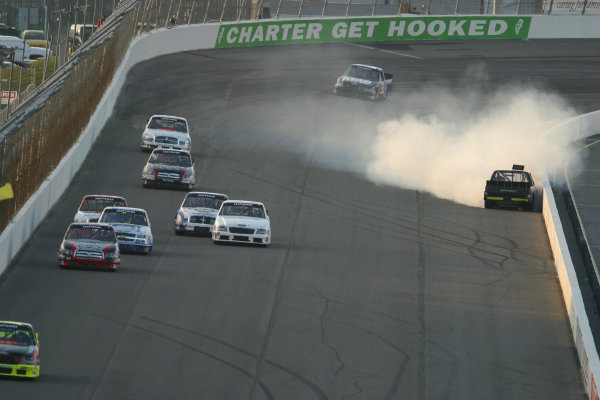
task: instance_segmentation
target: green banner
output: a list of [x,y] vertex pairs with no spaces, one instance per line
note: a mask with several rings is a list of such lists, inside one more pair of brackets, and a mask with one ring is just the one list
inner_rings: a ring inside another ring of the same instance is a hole
[[226,24],[221,25],[215,48],[248,46],[305,43],[349,42],[416,40],[491,39],[527,39],[532,17],[515,16],[511,17],[491,16],[458,16],[448,17],[420,16],[413,17],[359,18],[295,20],[282,20],[262,22]]

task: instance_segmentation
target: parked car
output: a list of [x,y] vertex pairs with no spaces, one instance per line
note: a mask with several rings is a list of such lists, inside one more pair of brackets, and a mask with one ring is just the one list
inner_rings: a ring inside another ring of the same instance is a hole
[[6,48],[10,48],[14,49],[14,56],[10,59],[16,63],[20,63],[29,61],[31,53],[31,46],[21,38],[13,36],[0,36],[0,46],[4,46]]
[[4,23],[0,23],[0,35],[5,36],[21,37],[20,36],[20,31],[16,28],[8,26]]
[[23,39],[33,47],[37,47],[46,48],[48,43],[46,35],[43,30],[23,30],[20,36]]
[[83,43],[89,39],[92,33],[96,31],[96,26],[92,24],[71,24],[68,34],[68,39],[69,43],[68,45],[70,53],[77,50]]

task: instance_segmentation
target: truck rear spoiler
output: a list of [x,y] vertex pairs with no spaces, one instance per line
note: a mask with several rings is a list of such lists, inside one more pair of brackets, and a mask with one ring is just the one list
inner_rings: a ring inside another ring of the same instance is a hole
[[515,170],[524,171],[524,165],[513,164],[512,169]]

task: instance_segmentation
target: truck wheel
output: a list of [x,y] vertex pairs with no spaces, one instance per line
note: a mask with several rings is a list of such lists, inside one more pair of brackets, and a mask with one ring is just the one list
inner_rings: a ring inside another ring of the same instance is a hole
[[533,211],[535,204],[535,195],[532,196],[532,201],[527,205],[526,210],[529,211]]
[[485,200],[485,208],[492,208],[494,207],[494,203],[493,201]]

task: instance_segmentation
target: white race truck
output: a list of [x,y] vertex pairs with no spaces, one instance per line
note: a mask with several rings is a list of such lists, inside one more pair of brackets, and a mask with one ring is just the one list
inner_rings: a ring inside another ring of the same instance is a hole
[[346,69],[344,74],[337,79],[334,89],[335,94],[360,97],[365,97],[372,100],[386,99],[388,95],[392,90],[393,83],[392,79],[394,75],[384,72],[382,68],[360,64],[354,64]]

